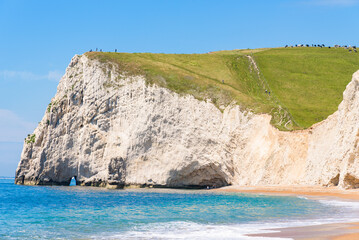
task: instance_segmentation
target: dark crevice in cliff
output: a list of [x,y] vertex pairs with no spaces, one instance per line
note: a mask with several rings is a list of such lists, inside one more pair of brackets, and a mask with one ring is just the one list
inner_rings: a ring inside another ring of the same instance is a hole
[[338,186],[339,184],[340,176],[339,172],[336,176],[331,179],[327,185],[328,187],[333,186]]
[[355,189],[359,188],[359,179],[349,174],[346,174],[343,180],[344,187],[348,189]]

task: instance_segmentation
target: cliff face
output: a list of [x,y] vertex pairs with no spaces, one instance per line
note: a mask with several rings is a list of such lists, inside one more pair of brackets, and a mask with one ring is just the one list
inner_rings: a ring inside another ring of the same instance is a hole
[[74,175],[79,185],[104,186],[117,188],[129,185],[146,185],[174,187],[195,187],[235,185],[287,185],[292,184],[319,185],[338,185],[342,187],[359,188],[359,123],[359,71],[353,75],[353,79],[344,92],[344,99],[338,110],[326,120],[304,131],[282,132],[270,125],[270,115],[257,115],[242,110],[237,106],[229,106],[222,112],[211,103],[197,100],[190,96],[180,96],[164,88],[146,85],[144,77],[130,77],[117,72],[116,67],[89,59],[85,56],[75,56],[71,62],[59,84],[57,92],[40,123],[31,136],[26,139],[14,182],[19,184],[52,185],[68,185]]

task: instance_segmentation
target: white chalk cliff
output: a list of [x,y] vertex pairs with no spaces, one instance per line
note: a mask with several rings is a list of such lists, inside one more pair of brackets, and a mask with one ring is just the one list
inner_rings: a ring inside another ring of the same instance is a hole
[[210,102],[200,101],[190,96],[181,96],[164,88],[146,85],[144,77],[127,77],[117,72],[115,67],[89,59],[85,55],[74,57],[59,84],[57,92],[39,125],[31,136],[25,141],[20,163],[17,168],[15,183],[20,184],[49,185],[68,185],[74,175],[79,185],[120,188],[128,185],[178,187],[195,187],[235,185],[333,185],[346,188],[359,188],[359,72],[355,73],[343,94],[344,98],[337,111],[325,120],[306,130],[290,132],[279,131],[270,124],[270,116],[265,114],[257,115],[250,112],[245,112],[235,105],[229,106],[222,112]]

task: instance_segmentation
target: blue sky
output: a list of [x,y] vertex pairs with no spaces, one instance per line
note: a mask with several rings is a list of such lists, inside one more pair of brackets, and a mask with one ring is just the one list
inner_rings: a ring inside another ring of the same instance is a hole
[[94,1],[89,0],[83,1],[0,0],[0,176],[13,176],[20,156],[24,137],[33,130],[44,114],[47,105],[55,94],[57,85],[71,58],[76,54],[81,54],[91,49],[100,48],[107,52],[116,49],[122,52],[194,53],[202,53],[211,51],[250,48],[275,47],[287,44],[345,44],[358,45],[359,33],[357,29],[359,4],[359,0],[254,0],[250,1],[240,0],[225,0],[221,1],[207,0],[162,0]]

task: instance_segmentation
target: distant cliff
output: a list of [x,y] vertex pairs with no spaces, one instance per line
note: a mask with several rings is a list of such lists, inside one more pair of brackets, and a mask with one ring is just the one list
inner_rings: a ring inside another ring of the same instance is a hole
[[210,101],[200,101],[189,95],[180,95],[165,88],[146,83],[144,76],[128,76],[115,66],[92,59],[84,55],[73,58],[58,86],[57,92],[48,107],[43,118],[36,129],[25,141],[20,162],[16,171],[15,183],[33,185],[68,185],[73,176],[79,185],[119,188],[129,185],[167,187],[197,187],[235,185],[309,185],[339,186],[346,188],[359,188],[359,71],[354,74],[343,95],[344,98],[337,111],[325,120],[305,130],[289,132],[282,132],[270,124],[271,116],[264,114],[255,114],[234,104],[228,105],[222,112]]

